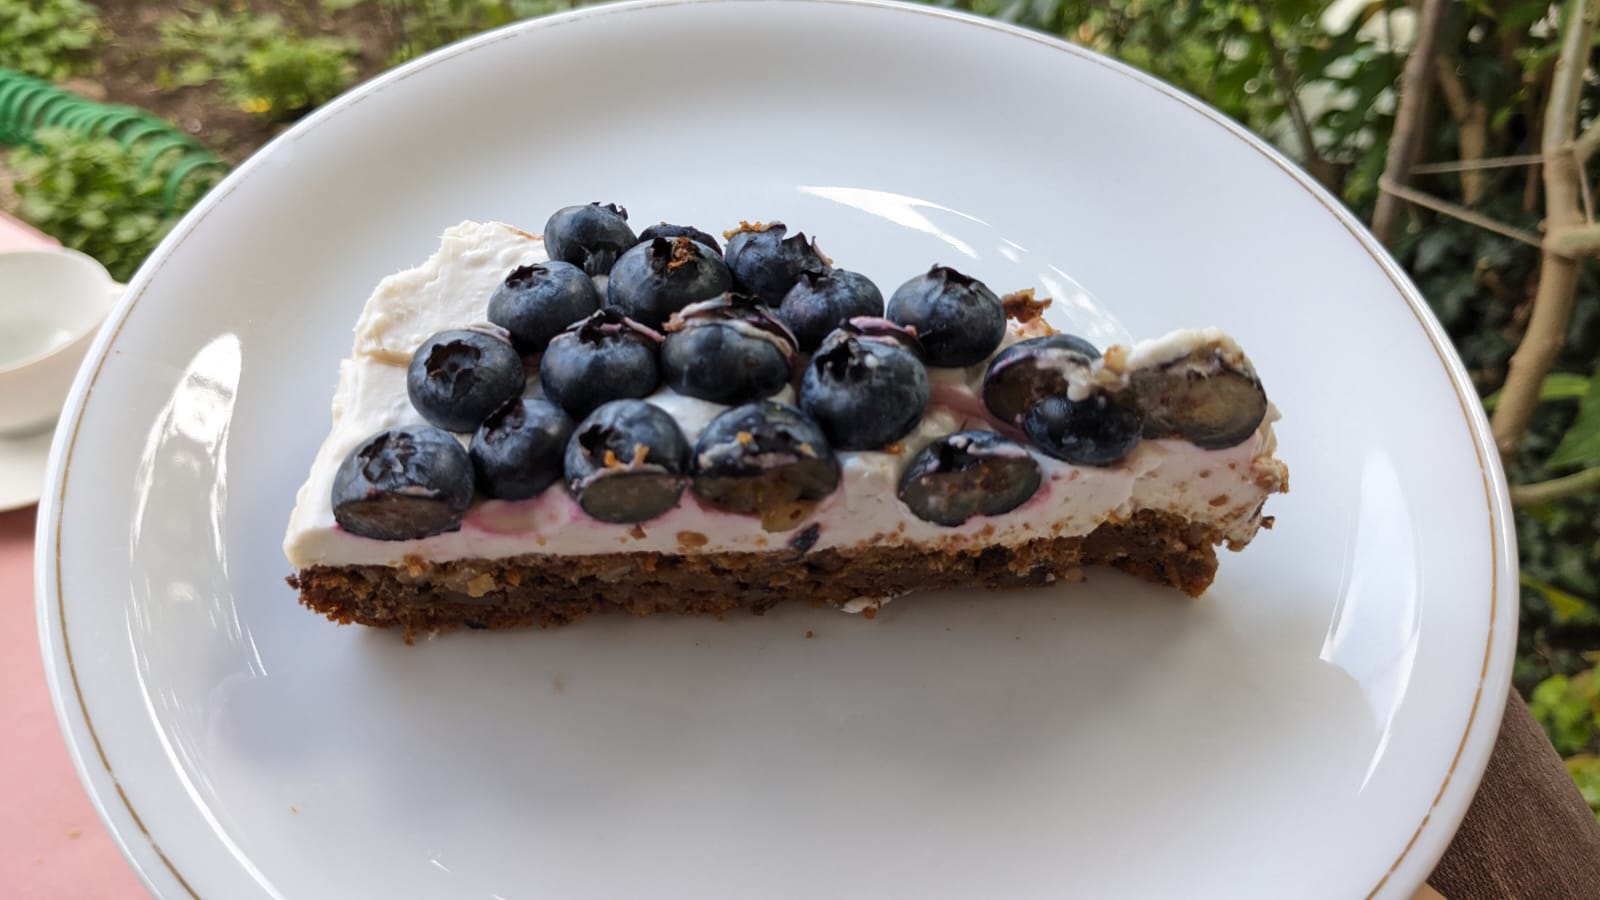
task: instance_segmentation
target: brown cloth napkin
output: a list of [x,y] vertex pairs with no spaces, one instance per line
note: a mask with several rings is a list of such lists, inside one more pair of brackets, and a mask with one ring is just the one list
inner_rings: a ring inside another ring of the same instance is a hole
[[1496,743],[1479,788],[1459,830],[1428,882],[1448,900],[1600,900],[1600,824],[1578,793],[1558,755],[1520,697],[1513,690],[1508,701]]

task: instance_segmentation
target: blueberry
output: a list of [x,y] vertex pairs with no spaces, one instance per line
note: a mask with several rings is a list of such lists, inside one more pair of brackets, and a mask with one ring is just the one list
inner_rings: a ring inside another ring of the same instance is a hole
[[638,239],[641,243],[658,238],[668,238],[685,237],[711,248],[720,257],[722,253],[722,248],[716,238],[709,234],[691,226],[676,225],[664,222],[648,227],[639,233]]
[[660,328],[671,314],[693,303],[719,296],[731,288],[732,278],[721,257],[709,247],[685,237],[663,238],[640,242],[621,255],[613,267],[607,283],[607,306],[616,308],[632,319],[653,328]]
[[927,273],[911,279],[896,290],[887,304],[887,318],[899,324],[913,329],[924,346],[928,365],[950,367],[971,365],[982,360],[995,350],[1005,334],[1005,313],[999,298],[984,284],[949,267],[934,266]]
[[743,292],[757,295],[766,305],[777,306],[804,272],[822,273],[831,265],[821,254],[813,241],[807,241],[803,232],[785,239],[787,228],[781,221],[768,224],[742,224],[741,229],[729,236],[725,256],[737,287]]
[[769,531],[787,531],[799,525],[815,502],[833,493],[840,481],[840,466],[819,426],[801,411],[789,405],[773,402],[757,402],[729,409],[711,421],[694,446],[692,492],[711,505],[740,514],[761,516],[763,527]]
[[413,355],[407,371],[407,389],[412,405],[431,424],[456,432],[472,432],[496,408],[522,392],[526,377],[521,357],[506,337],[479,329],[456,329],[438,333],[425,340]]
[[383,430],[362,441],[345,457],[335,474],[331,495],[334,518],[344,530],[362,537],[383,540],[409,540],[457,530],[473,496],[473,472],[468,453],[449,431],[426,425],[409,425]]
[[491,414],[474,434],[469,451],[479,492],[485,496],[508,500],[522,500],[538,495],[562,475],[563,455],[573,427],[572,420],[557,406],[540,399],[516,398]]
[[1199,347],[1185,357],[1161,365],[1133,370],[1129,379],[1133,401],[1144,414],[1144,436],[1151,438],[1181,438],[1205,449],[1219,449],[1238,445],[1254,434],[1267,413],[1268,401],[1258,376],[1243,355],[1229,354],[1213,344]]
[[916,454],[899,482],[899,497],[919,519],[943,526],[959,526],[974,516],[996,516],[1011,511],[1033,497],[1041,483],[1040,466],[1023,446],[992,431],[962,431],[939,438]]
[[1123,459],[1140,442],[1142,426],[1139,411],[1104,391],[1097,391],[1083,400],[1075,401],[1064,395],[1049,395],[1030,408],[1023,417],[1022,426],[1027,437],[1046,454],[1076,465],[1109,466]]
[[908,435],[921,419],[929,399],[928,375],[915,349],[915,339],[883,320],[856,319],[827,336],[805,369],[799,392],[800,407],[816,419],[835,448],[849,450],[873,449]]
[[774,316],[753,297],[727,293],[718,298],[693,305],[680,312],[667,326],[669,333],[662,350],[661,363],[666,384],[679,393],[717,403],[733,405],[767,397],[789,384],[797,348],[794,338]]
[[488,317],[491,322],[508,330],[517,349],[525,355],[543,351],[551,339],[576,321],[589,315],[599,308],[600,300],[592,279],[576,266],[566,262],[552,261],[514,269],[492,293],[488,305]]
[[788,547],[799,557],[811,551],[816,545],[821,535],[821,528],[819,523],[813,523],[800,531],[790,539]]
[[625,208],[610,204],[591,203],[587,205],[565,207],[556,211],[546,223],[543,237],[549,258],[580,266],[589,275],[608,274],[619,255],[638,241],[628,224]]
[[674,419],[668,413],[642,400],[624,399],[604,403],[576,426],[565,451],[565,473],[570,491],[582,509],[593,518],[612,523],[626,523],[647,521],[673,508],[683,491],[690,453],[688,443]]
[[654,391],[661,380],[657,355],[661,335],[629,319],[613,308],[604,308],[566,330],[551,341],[540,361],[540,379],[545,395],[575,418],[581,418],[599,405],[611,400],[643,397]]
[[983,401],[993,416],[1006,423],[1017,426],[1028,408],[1047,396],[1067,393],[1070,383],[1074,381],[1087,386],[1092,376],[1091,365],[1101,355],[1094,346],[1081,338],[1066,334],[1054,334],[1022,341],[1005,348],[993,358],[985,374],[982,387]]
[[877,286],[864,276],[847,270],[835,269],[823,273],[805,272],[783,298],[776,313],[795,335],[802,349],[808,352],[816,349],[826,335],[849,319],[860,316],[878,317],[884,314],[884,300]]

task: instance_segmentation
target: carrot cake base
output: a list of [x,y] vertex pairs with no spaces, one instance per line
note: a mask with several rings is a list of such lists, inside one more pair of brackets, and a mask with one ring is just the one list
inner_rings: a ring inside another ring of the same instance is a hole
[[1211,583],[1217,566],[1216,545],[1225,541],[1218,529],[1158,511],[1142,510],[1125,522],[1105,522],[1085,536],[1044,537],[1017,545],[970,550],[893,546],[783,553],[716,552],[679,555],[634,552],[571,557],[528,555],[501,560],[413,561],[403,566],[314,566],[288,578],[304,605],[338,622],[403,629],[408,640],[416,634],[464,628],[553,627],[569,624],[591,614],[618,611],[639,617],[659,613],[717,616],[741,608],[760,614],[780,603],[797,599],[872,615],[883,600],[914,591],[959,588],[1007,589],[1083,579],[1085,565],[1107,565],[1198,597]]

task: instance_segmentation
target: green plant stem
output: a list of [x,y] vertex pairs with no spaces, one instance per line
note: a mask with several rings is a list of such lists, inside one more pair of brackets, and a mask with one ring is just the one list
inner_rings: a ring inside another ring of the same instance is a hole
[[1594,490],[1600,490],[1600,465],[1569,475],[1532,484],[1511,486],[1510,497],[1513,505],[1519,507],[1535,506]]

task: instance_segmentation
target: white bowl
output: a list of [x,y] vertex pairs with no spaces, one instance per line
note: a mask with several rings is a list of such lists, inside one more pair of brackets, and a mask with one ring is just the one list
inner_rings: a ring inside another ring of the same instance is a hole
[[67,249],[0,252],[0,435],[12,435],[37,430],[56,421],[79,365],[120,288],[100,263],[83,253]]

